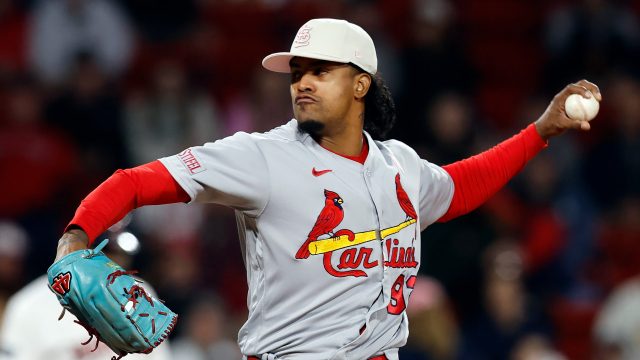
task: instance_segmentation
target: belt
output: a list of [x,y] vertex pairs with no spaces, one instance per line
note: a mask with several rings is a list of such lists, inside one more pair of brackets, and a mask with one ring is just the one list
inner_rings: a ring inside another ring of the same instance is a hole
[[[382,355],[378,355],[370,358],[367,360],[388,360],[387,356],[383,354]],[[251,356],[247,356],[247,360],[261,360],[261,357],[254,355],[249,355]]]

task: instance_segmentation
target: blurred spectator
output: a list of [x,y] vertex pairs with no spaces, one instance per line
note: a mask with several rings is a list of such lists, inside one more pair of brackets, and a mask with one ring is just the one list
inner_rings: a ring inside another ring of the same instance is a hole
[[[184,246],[184,244],[178,244],[164,245],[158,247],[156,242],[155,254],[151,254],[152,263],[149,266],[152,270],[150,278],[156,287],[159,297],[170,304],[172,310],[179,314],[185,314],[192,300],[198,297],[199,290],[202,285],[200,275],[207,264],[202,262],[199,257],[199,250],[198,246]],[[180,335],[183,330],[182,326],[177,326],[174,330],[174,335]],[[153,244],[153,241],[149,245]]]
[[431,276],[439,280],[446,289],[461,321],[466,321],[475,317],[481,305],[477,300],[482,294],[482,273],[480,257],[482,253],[489,245],[496,234],[496,229],[483,211],[476,211],[463,217],[444,223],[437,223],[427,228],[422,234],[422,261],[420,273]]
[[227,136],[238,131],[265,131],[274,127],[284,124],[292,118],[292,103],[289,93],[285,90],[288,86],[289,77],[283,74],[279,74],[265,71],[260,71],[255,74],[252,84],[247,93],[241,93],[234,97],[227,106],[227,112],[225,116],[226,122],[226,130]]
[[203,204],[190,204],[190,206],[184,206],[184,204],[167,204],[164,206],[150,206],[139,208],[133,212],[132,223],[145,237],[150,237],[153,241],[157,242],[162,246],[178,246],[175,244],[181,244],[185,247],[194,246],[201,238],[200,234],[203,224],[206,220],[204,208]]
[[224,76],[225,67],[221,65],[226,59],[228,49],[224,39],[215,23],[208,21],[202,21],[198,23],[185,41],[185,59],[186,69],[189,74],[189,81],[195,88],[204,90],[219,97],[225,93],[226,89],[219,86],[220,78]]
[[375,42],[376,51],[378,63],[378,73],[383,77],[386,84],[390,89],[393,95],[402,88],[401,69],[398,55],[399,51],[398,44],[390,37],[391,33],[385,29],[383,15],[380,11],[379,6],[380,1],[358,0],[353,0],[348,2],[350,6],[346,6],[344,19],[360,26],[367,31]]
[[12,73],[26,70],[26,41],[27,33],[29,28],[27,18],[27,14],[22,11],[14,0],[0,0],[0,80]]
[[29,44],[30,50],[30,61],[38,75],[47,83],[57,85],[64,81],[73,71],[78,53],[90,53],[101,72],[110,76],[117,76],[125,70],[129,62],[133,48],[133,37],[127,20],[113,1],[103,0],[46,0],[35,4],[33,11],[33,25]]
[[[190,69],[186,68],[177,56],[168,56],[154,63],[146,86],[141,89],[131,89],[126,108],[124,128],[129,162],[136,164],[145,163],[167,155],[178,153],[187,147],[213,141],[222,136],[225,126],[221,123],[217,107],[212,98],[193,84],[187,73]],[[154,263],[159,294],[179,313],[185,312],[191,299],[206,280],[207,287],[214,287],[219,279],[209,282],[206,278],[207,269],[217,268],[218,259],[226,256],[224,251],[214,251],[225,246],[230,232],[220,220],[221,214],[207,217],[204,205],[185,206],[181,203],[159,207],[145,207],[134,212],[132,226],[139,230],[147,245],[152,248],[154,260],[165,259]],[[211,236],[216,244],[213,253],[206,256],[209,261],[200,263],[207,232],[202,228],[205,221],[215,229]],[[176,334],[182,333],[182,327],[177,327]],[[250,130],[254,125],[247,125]]]
[[638,245],[640,238],[640,197],[631,197],[620,201],[603,223],[599,232],[597,241],[599,256],[594,265],[593,275],[604,290],[609,291],[623,282],[635,276],[640,275],[640,249]]
[[175,154],[190,146],[216,140],[221,136],[220,122],[217,107],[210,97],[191,87],[184,69],[177,61],[166,60],[158,63],[153,72],[150,82],[150,89],[135,94],[129,98],[125,115],[126,143],[129,162],[133,164],[140,164],[149,162],[164,156]]
[[526,336],[519,341],[512,352],[509,358],[513,360],[566,360],[567,358],[554,349],[548,338],[537,334],[535,334]]
[[549,58],[548,68],[545,75],[549,82],[548,90],[554,92],[569,82],[573,82],[586,77],[597,83],[602,80],[611,69],[626,67],[633,69],[640,59],[640,27],[637,16],[625,1],[589,0],[573,1],[549,13],[546,24],[545,37]]
[[[518,210],[514,212],[518,218],[519,235],[523,240],[528,285],[531,291],[541,296],[546,295],[583,296],[585,290],[590,291],[591,284],[584,282],[584,270],[595,253],[595,236],[597,225],[595,209],[581,172],[583,157],[583,147],[579,140],[581,134],[566,134],[561,138],[554,139],[553,144],[533,160],[509,186],[516,196]],[[532,121],[531,114],[541,114],[549,104],[539,96],[531,96],[521,106],[519,119],[515,124],[514,132],[522,128]]]
[[[480,293],[481,272],[479,268],[479,257],[494,237],[496,229],[483,211],[476,211],[463,217],[444,223],[439,223],[429,227],[423,233],[422,239],[423,264],[421,268],[422,273],[431,275],[441,281],[449,293],[461,319],[477,311],[478,302],[474,300]],[[435,164],[444,165],[466,158],[472,154],[476,144],[472,103],[462,95],[452,92],[445,92],[435,96],[432,103],[420,114],[420,128],[413,131],[420,134],[422,140],[413,146],[420,156]],[[464,293],[477,295],[465,297]]]
[[407,313],[409,320],[409,336],[406,345],[400,349],[399,356],[404,360],[440,360],[455,359],[459,345],[459,334],[458,326],[448,299],[443,287],[434,279],[420,275],[416,281],[409,302]]
[[460,94],[449,92],[444,92],[435,97],[430,107],[421,114],[420,118],[422,119],[420,130],[422,141],[413,147],[416,151],[431,162],[442,165],[446,165],[465,158],[474,153],[474,126],[473,109],[469,100]]
[[561,270],[566,270],[561,265],[562,256],[566,248],[568,235],[568,224],[557,202],[561,194],[567,194],[563,190],[559,171],[552,152],[544,152],[530,162],[513,185],[521,201],[520,221],[518,225],[524,268],[530,289],[541,296],[555,294],[566,288],[569,275]]
[[[74,322],[75,316],[68,311],[62,319],[58,321],[58,314],[62,313],[62,308],[55,295],[49,288],[46,274],[38,277],[11,297],[0,330],[0,359],[27,360],[45,360],[49,359],[72,360],[90,360],[107,359],[115,353],[104,344],[100,342],[95,351],[92,352],[96,339],[85,345],[80,344],[89,338],[87,330]],[[126,269],[130,267],[131,258],[119,245],[113,238],[104,251],[111,259]],[[126,359],[171,360],[169,342],[164,342],[161,346],[155,349],[149,354],[129,354]],[[146,283],[142,285],[150,294],[154,294],[153,289]]]
[[399,67],[403,70],[402,81],[402,88],[397,91],[399,119],[394,131],[397,136],[412,145],[424,142],[424,125],[422,121],[425,111],[425,106],[431,105],[435,97],[443,92],[453,91],[465,94],[470,92],[474,85],[474,72],[463,51],[462,44],[456,35],[454,19],[455,11],[452,3],[447,0],[417,0],[410,20],[410,41],[402,53]]
[[15,75],[6,85],[4,91],[3,116],[0,120],[0,188],[4,189],[0,203],[0,216],[19,219],[49,207],[54,207],[60,200],[62,195],[68,191],[64,189],[72,184],[71,180],[76,174],[77,153],[67,138],[44,122],[42,111],[42,95],[37,83],[27,75]]
[[27,233],[21,226],[14,222],[1,220],[0,223],[0,319],[3,318],[9,297],[22,286],[23,281],[25,280],[24,273],[26,262],[25,262],[30,240]]
[[597,359],[602,360],[630,360],[640,358],[640,343],[637,336],[640,332],[640,278],[635,277],[615,288],[604,304],[599,313],[593,330],[593,334],[596,346]]
[[184,322],[184,329],[182,335],[176,339],[172,345],[173,355],[174,359],[205,360],[228,360],[241,359],[242,355],[237,344],[229,338],[229,325],[224,307],[221,301],[213,296],[203,296],[201,293],[192,304],[186,314]]
[[526,291],[522,281],[523,263],[521,252],[511,241],[497,241],[485,252],[484,311],[478,318],[465,324],[461,359],[481,360],[486,359],[507,359],[512,351],[522,339],[534,334],[541,334],[546,336],[548,332],[541,310],[536,307]]
[[606,89],[610,97],[607,101],[611,106],[612,113],[611,121],[613,128],[600,142],[596,144],[586,156],[584,178],[589,186],[589,190],[601,209],[606,211],[619,202],[630,195],[639,196],[640,192],[640,153],[640,81],[636,78],[624,73],[612,74]]
[[[71,136],[82,156],[80,162],[83,166],[83,174],[87,177],[88,187],[93,187],[97,181],[101,181],[118,168],[125,167],[126,163],[123,141],[122,120],[122,103],[113,85],[97,63],[95,58],[90,53],[83,53],[76,57],[72,75],[69,85],[65,87],[63,93],[52,99],[48,105],[46,113],[48,119],[54,125],[65,131]],[[77,190],[86,192],[85,188]]]
[[196,22],[198,13],[197,0],[183,0],[179,1],[165,0],[118,0],[117,2],[124,8],[132,19],[139,34],[147,41],[153,43],[158,43],[169,42],[182,39],[185,34],[193,27]]
[[[259,62],[265,55],[282,46],[281,42],[289,45],[292,32],[282,32],[280,36],[275,35],[292,20],[291,13],[276,11],[259,1],[254,0],[246,1],[239,1],[201,0],[201,22],[207,27],[215,27],[215,43],[207,44],[212,52],[219,50],[218,56],[208,59],[216,76],[214,80],[215,94],[225,100],[249,90],[252,86],[256,74],[264,72]],[[332,7],[334,3],[341,3],[323,1],[323,7]],[[301,23],[295,23],[295,30],[299,27]]]
[[[279,23],[277,41],[280,42],[278,46],[289,46],[291,37],[301,25],[310,19],[319,17],[340,18],[344,17],[344,11],[348,1],[334,1],[312,0],[286,0],[279,11],[275,12]],[[230,4],[233,0],[225,1]],[[262,0],[261,2],[266,3],[266,1]]]

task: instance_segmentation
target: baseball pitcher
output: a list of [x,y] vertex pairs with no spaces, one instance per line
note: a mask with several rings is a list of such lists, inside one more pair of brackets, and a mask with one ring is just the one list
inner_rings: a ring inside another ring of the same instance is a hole
[[361,27],[340,19],[312,19],[300,28],[289,51],[267,55],[261,64],[268,70],[289,74],[294,119],[266,133],[239,133],[215,142],[189,148],[180,153],[131,169],[119,170],[84,199],[59,242],[56,261],[91,246],[98,235],[133,209],[144,205],[183,202],[217,203],[235,208],[248,282],[248,319],[240,331],[238,340],[245,359],[289,359],[312,360],[341,359],[398,359],[398,348],[404,345],[408,334],[406,309],[421,261],[421,231],[436,221],[446,221],[474,210],[496,192],[547,144],[547,139],[571,129],[589,130],[590,123],[567,118],[563,101],[573,93],[602,99],[597,87],[584,79],[561,90],[538,119],[515,136],[478,155],[443,167],[427,162],[401,141],[383,139],[395,121],[394,105],[387,87],[377,72],[377,58],[373,40]]

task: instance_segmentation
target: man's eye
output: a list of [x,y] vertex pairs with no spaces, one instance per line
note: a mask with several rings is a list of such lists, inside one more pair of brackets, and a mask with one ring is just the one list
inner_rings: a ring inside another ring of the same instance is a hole
[[314,70],[314,75],[320,75],[328,73],[328,69],[324,68],[317,68],[315,69]]

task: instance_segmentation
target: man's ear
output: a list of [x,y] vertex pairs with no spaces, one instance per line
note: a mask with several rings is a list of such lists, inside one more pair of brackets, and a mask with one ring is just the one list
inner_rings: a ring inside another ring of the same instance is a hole
[[357,99],[362,99],[367,93],[370,87],[372,79],[370,75],[366,73],[358,73],[356,77],[354,85],[354,94]]

